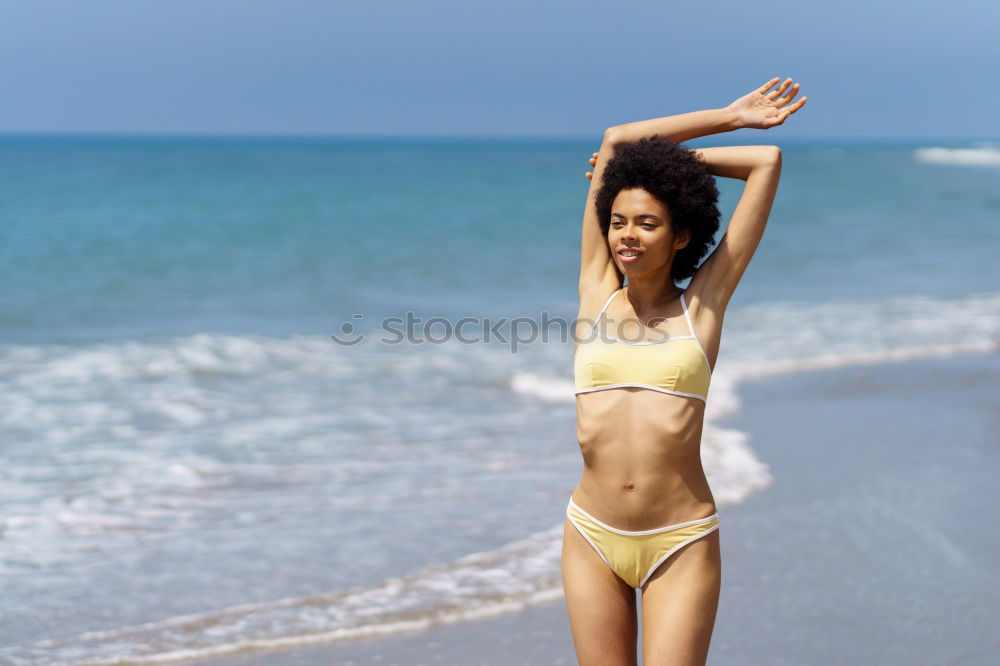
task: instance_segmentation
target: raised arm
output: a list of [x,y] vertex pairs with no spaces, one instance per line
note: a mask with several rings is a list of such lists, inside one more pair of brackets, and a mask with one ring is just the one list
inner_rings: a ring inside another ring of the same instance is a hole
[[729,301],[756,250],[763,235],[779,183],[783,155],[777,146],[763,145],[759,146],[736,146],[695,149],[695,153],[705,162],[713,175],[740,179],[746,181],[743,193],[719,244],[697,270],[688,288],[712,311],[720,315],[724,312]]
[[690,139],[743,128],[765,129],[782,124],[785,119],[804,105],[808,97],[803,97],[793,104],[788,105],[799,91],[799,83],[792,84],[792,79],[786,79],[776,90],[770,90],[781,78],[775,77],[756,89],[737,99],[723,108],[704,110],[623,124],[611,128],[618,141],[627,142],[634,141],[646,136],[657,135],[669,138],[679,143]]
[[612,129],[617,139],[622,142],[632,142],[647,136],[656,135],[668,137],[678,143],[690,139],[717,133],[735,130],[740,128],[736,114],[728,108],[704,110],[618,125]]
[[595,203],[605,167],[614,154],[615,136],[612,130],[606,130],[596,160],[593,173],[588,175],[591,179],[582,224],[581,265],[579,284],[580,306],[581,316],[586,317],[600,309],[599,303],[595,309],[594,304],[601,301],[621,286],[622,276],[614,262],[608,243],[601,229]]
[[[581,315],[590,312],[594,302],[601,301],[623,282],[600,227],[595,207],[596,193],[600,186],[606,164],[613,157],[617,145],[652,135],[665,136],[677,142],[741,128],[767,129],[781,124],[806,103],[806,96],[793,103],[800,85],[787,78],[776,90],[770,90],[781,78],[776,77],[722,108],[706,110],[618,125],[605,130],[601,148],[591,161],[594,171],[585,175],[591,180],[584,214],[580,281]],[[723,312],[760,240],[777,188],[781,164],[781,151],[775,146],[732,146],[697,150],[714,175],[738,178],[747,181],[744,193],[720,244],[698,270],[689,287],[701,292],[702,301],[713,301]]]
[[738,117],[730,108],[695,112],[612,127],[605,130],[600,149],[591,160],[594,170],[585,174],[591,181],[583,217],[579,290],[582,316],[596,311],[600,303],[622,284],[622,276],[615,263],[600,225],[595,205],[596,194],[601,185],[605,166],[614,155],[617,145],[629,142],[650,134],[668,133],[678,141],[689,138],[737,128]]

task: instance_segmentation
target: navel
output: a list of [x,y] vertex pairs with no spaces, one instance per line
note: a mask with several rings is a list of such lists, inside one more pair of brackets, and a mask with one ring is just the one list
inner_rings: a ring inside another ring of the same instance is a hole
[[624,483],[624,489],[630,491],[634,490],[635,485],[633,481],[629,480]]

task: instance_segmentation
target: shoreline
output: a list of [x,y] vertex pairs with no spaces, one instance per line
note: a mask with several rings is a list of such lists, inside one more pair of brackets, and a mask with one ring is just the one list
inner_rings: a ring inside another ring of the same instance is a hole
[[[1000,656],[989,618],[1000,612],[1000,578],[992,571],[1000,549],[1000,538],[982,526],[995,523],[1000,511],[988,503],[1000,466],[997,430],[1000,358],[996,353],[900,361],[758,378],[739,386],[742,408],[719,423],[748,433],[748,443],[770,467],[776,482],[739,504],[726,507],[723,539],[724,582],[708,664],[921,663],[988,664]],[[394,635],[312,647],[179,662],[215,666],[398,664],[576,664],[564,600],[558,600],[501,616]]]

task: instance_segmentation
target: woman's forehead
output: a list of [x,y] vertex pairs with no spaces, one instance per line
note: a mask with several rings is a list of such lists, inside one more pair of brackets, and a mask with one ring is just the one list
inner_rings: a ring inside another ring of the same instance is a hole
[[642,188],[633,188],[626,190],[621,190],[616,197],[612,206],[612,215],[622,215],[626,217],[639,217],[647,215],[663,218],[669,215],[666,207],[655,197]]

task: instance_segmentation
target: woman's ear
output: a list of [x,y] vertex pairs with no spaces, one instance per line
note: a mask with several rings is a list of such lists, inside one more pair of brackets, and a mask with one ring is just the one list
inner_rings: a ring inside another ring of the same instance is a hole
[[690,228],[686,228],[679,234],[675,240],[675,250],[680,250],[687,246],[691,242],[692,234]]

